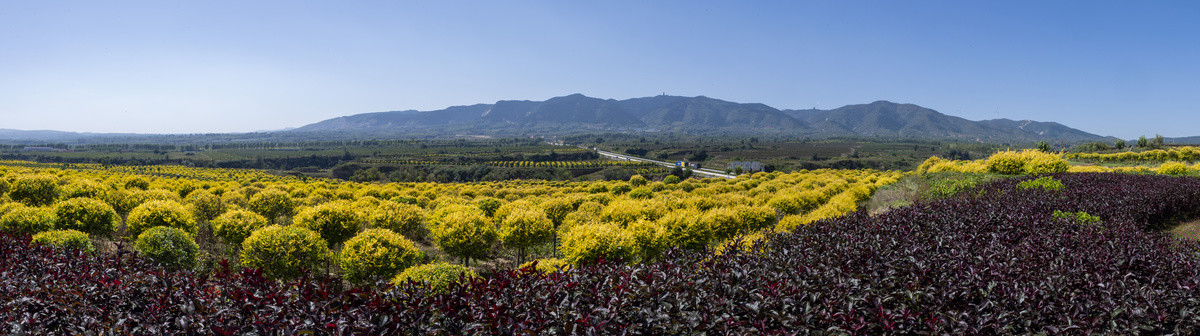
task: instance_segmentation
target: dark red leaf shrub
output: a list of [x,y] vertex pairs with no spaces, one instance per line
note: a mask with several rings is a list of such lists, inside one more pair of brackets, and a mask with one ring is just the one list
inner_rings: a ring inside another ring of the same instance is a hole
[[[658,264],[638,265],[607,263],[572,271],[542,275],[530,269],[506,272],[440,293],[409,284],[394,289],[337,291],[319,281],[305,280],[285,285],[265,280],[258,271],[219,271],[209,278],[186,272],[166,272],[129,253],[95,257],[75,252],[28,247],[28,237],[0,236],[0,317],[5,333],[56,334],[294,334],[308,331],[317,334],[602,334],[606,335],[743,334],[1186,334],[1200,328],[1200,276],[1196,245],[1174,242],[1156,230],[1200,211],[1200,179],[1108,174],[1056,174],[1066,188],[1056,191],[1017,188],[1018,179],[996,181],[983,186],[976,195],[915,205],[872,217],[862,213],[818,223],[768,240],[763,251],[727,251],[723,254],[671,251]],[[1100,222],[1078,221],[1053,214],[1057,210],[1099,216]]]

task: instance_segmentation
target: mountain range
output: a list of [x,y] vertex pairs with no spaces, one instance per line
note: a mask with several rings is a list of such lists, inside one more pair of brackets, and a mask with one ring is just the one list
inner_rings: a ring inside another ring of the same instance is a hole
[[1116,139],[1086,132],[1053,122],[1001,119],[974,121],[948,115],[917,105],[878,101],[867,104],[849,105],[833,109],[780,110],[760,103],[737,103],[702,96],[690,97],[664,95],[620,100],[592,98],[578,93],[541,101],[524,101],[504,100],[491,104],[456,106],[434,111],[396,111],[358,114],[330,119],[300,127],[289,132],[390,134],[397,135],[450,131],[463,134],[549,135],[564,133],[601,131],[670,132],[704,135],[719,134],[770,135],[816,137],[851,137],[941,139],[981,142],[1034,142],[1042,140],[1068,142],[1111,141]]

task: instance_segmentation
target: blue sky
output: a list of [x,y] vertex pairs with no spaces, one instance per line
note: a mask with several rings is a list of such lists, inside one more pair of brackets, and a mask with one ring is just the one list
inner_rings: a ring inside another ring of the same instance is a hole
[[972,120],[1001,118],[1055,121],[1090,132],[1127,138],[1158,133],[1168,136],[1200,135],[1200,13],[1196,2],[1074,1],[563,1],[347,1],[343,2],[109,1],[0,1],[0,128],[109,132],[180,133],[247,131],[293,127],[333,117],[366,112],[411,109],[427,110],[507,99],[540,100],[573,93],[619,99],[666,94],[711,97],[740,102],[761,102],[777,108],[830,108],[879,100],[913,103]]

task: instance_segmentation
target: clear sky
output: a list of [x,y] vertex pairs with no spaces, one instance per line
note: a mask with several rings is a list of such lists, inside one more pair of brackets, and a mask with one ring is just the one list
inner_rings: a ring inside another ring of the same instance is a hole
[[0,1],[0,128],[108,132],[171,133],[234,132],[294,127],[337,116],[376,111],[415,109],[427,110],[507,99],[541,100],[573,93],[619,99],[657,95],[701,95],[738,102],[761,102],[780,109],[829,108],[881,100],[916,104],[972,120],[1000,118],[1054,121],[1095,133],[1129,138],[1160,133],[1168,137],[1200,134],[1200,1],[784,1],[156,1]]

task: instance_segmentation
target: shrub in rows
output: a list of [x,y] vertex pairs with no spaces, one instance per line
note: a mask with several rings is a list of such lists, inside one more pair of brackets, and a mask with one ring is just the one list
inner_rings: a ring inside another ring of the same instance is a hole
[[270,189],[257,193],[252,196],[247,203],[248,209],[261,215],[272,221],[276,220],[279,216],[290,216],[295,209],[296,203],[288,193],[282,190],[276,189]]
[[398,234],[386,229],[369,229],[360,233],[346,242],[338,257],[338,264],[341,268],[343,276],[353,284],[366,284],[389,279],[401,271],[414,265],[423,258],[423,253],[409,240]]
[[1181,175],[1185,174],[1189,171],[1189,167],[1185,164],[1180,162],[1166,162],[1159,166],[1157,170],[1158,174],[1169,175]]
[[199,248],[189,232],[174,227],[156,226],[143,231],[137,238],[134,244],[134,249],[146,257],[159,263],[169,269],[190,269],[195,267],[199,252]]
[[59,179],[51,175],[32,175],[20,177],[14,181],[8,191],[8,196],[15,201],[23,203],[30,206],[44,206],[49,205],[58,197],[59,189],[58,185]]
[[448,291],[452,288],[457,285],[461,286],[463,283],[480,277],[469,268],[459,265],[440,262],[436,263],[423,265],[412,267],[405,270],[392,279],[392,283],[398,286],[402,286],[406,283],[415,283],[423,286],[427,286],[435,292],[443,293]]
[[74,198],[55,204],[53,209],[57,217],[57,228],[64,229],[76,230],[93,235],[105,236],[110,235],[114,232],[121,218],[110,205],[102,201],[90,198]]
[[614,224],[584,224],[572,228],[563,235],[560,250],[567,261],[573,265],[579,265],[588,264],[598,260],[625,260],[632,259],[636,252],[633,240],[629,232]]
[[335,201],[304,209],[297,214],[293,220],[293,225],[311,230],[318,233],[328,242],[331,247],[341,244],[355,235],[366,225],[366,219],[362,214],[356,211],[355,207],[348,201]]
[[15,205],[11,207],[0,218],[0,231],[14,232],[26,234],[34,234],[52,229],[57,219],[52,208]]
[[198,228],[192,213],[182,205],[173,201],[151,201],[138,206],[131,211],[126,221],[126,231],[131,239],[136,239],[142,232],[151,228],[161,226],[177,228],[185,231],[195,236]]
[[273,225],[254,231],[242,244],[242,249],[239,259],[243,266],[262,269],[264,276],[275,279],[291,279],[299,277],[305,273],[323,265],[331,259],[331,253],[326,242],[314,231],[302,227]]
[[424,241],[428,235],[429,231],[425,224],[426,215],[424,210],[414,205],[394,202],[382,202],[379,207],[369,215],[368,220],[372,228],[378,228],[387,229],[400,234],[413,241],[418,242]]
[[431,237],[436,246],[449,255],[462,259],[467,263],[472,259],[481,259],[489,256],[491,245],[497,240],[497,233],[495,228],[481,212],[456,212],[445,215],[440,224],[433,227]]
[[82,232],[75,230],[54,230],[50,231],[46,231],[35,234],[31,237],[32,244],[41,245],[59,248],[72,248],[87,252],[93,252],[95,249],[87,233]]
[[989,172],[1009,175],[1018,174],[1049,174],[1066,172],[1070,165],[1062,158],[1058,155],[1046,153],[1034,150],[1026,150],[1024,151],[1005,151],[994,154],[986,160],[986,165]]
[[238,246],[255,231],[270,225],[269,221],[264,217],[254,212],[241,209],[236,209],[227,212],[213,219],[211,223],[214,235],[227,244]]

